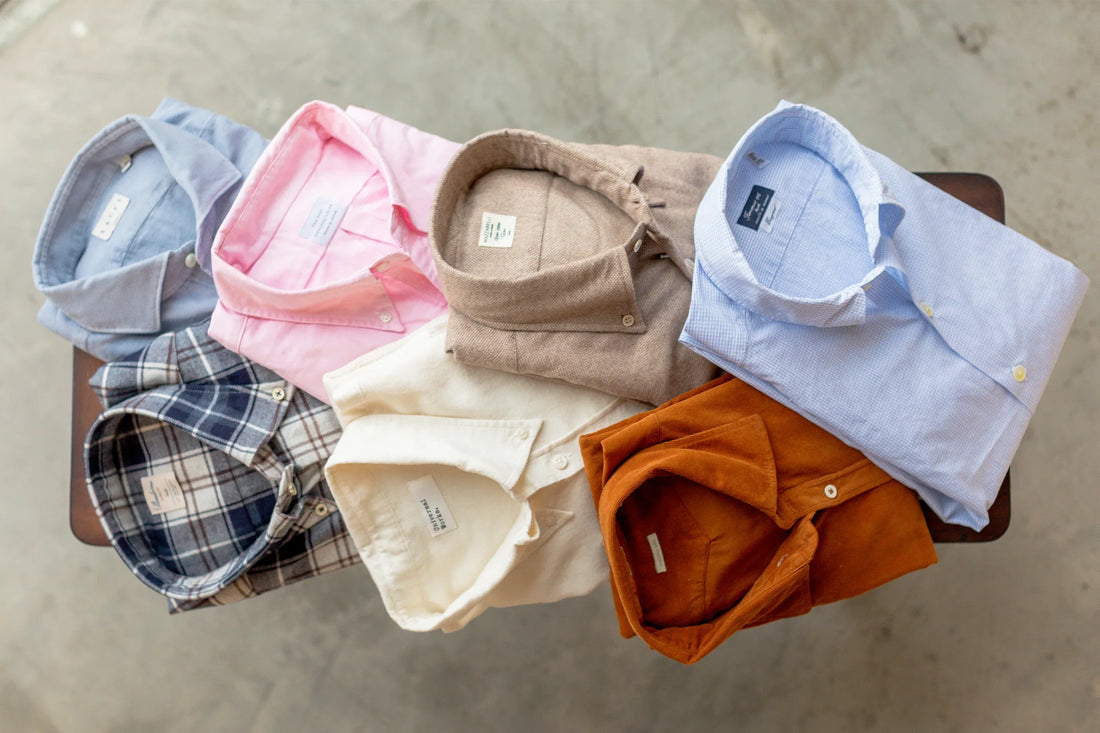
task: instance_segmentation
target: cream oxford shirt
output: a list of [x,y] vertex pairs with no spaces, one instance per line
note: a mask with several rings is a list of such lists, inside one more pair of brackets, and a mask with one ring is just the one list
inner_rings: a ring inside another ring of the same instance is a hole
[[606,559],[578,445],[579,436],[641,412],[646,406],[584,387],[462,364],[443,351],[448,317],[442,316],[400,340],[369,353],[345,367],[325,375],[324,382],[345,431],[325,469],[331,489],[390,616],[408,630],[458,630],[488,608],[554,601],[588,593],[609,577]]

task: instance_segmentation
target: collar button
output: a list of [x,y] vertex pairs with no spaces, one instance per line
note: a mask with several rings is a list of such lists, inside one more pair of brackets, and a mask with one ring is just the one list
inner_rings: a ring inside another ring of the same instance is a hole
[[631,314],[624,314],[621,319],[622,325],[626,327],[632,327],[635,323],[635,317]]

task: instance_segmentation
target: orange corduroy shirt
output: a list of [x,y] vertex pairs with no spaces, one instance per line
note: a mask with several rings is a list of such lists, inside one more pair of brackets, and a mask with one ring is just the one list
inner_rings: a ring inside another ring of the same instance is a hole
[[937,557],[915,493],[887,475],[861,454],[800,415],[728,374],[657,407],[579,439],[611,569],[611,586],[623,637],[639,636],[660,653],[686,664],[697,662],[739,629],[806,613],[814,606],[852,597],[913,571],[934,564]]

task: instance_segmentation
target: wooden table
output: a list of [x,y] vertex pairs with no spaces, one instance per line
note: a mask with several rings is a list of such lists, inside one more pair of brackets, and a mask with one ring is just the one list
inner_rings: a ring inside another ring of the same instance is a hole
[[[70,496],[70,527],[75,537],[86,544],[103,546],[110,544],[95,513],[85,484],[83,464],[83,442],[91,424],[102,409],[87,383],[102,362],[84,352],[74,348]],[[1003,192],[996,180],[982,174],[960,173],[918,173],[921,177],[1003,224],[1005,212]],[[990,523],[980,532],[962,526],[947,524],[934,515],[926,505],[922,506],[933,540],[937,542],[983,542],[997,539],[1007,530],[1010,520],[1010,476],[1006,474],[998,495],[989,511]]]

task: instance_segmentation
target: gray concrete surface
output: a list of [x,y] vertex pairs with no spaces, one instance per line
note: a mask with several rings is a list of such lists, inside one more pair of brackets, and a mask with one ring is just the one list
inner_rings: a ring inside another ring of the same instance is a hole
[[[1100,248],[1096,240],[1100,177],[1100,6],[1094,2],[889,2],[457,1],[387,2],[11,0],[0,7],[0,332],[3,495],[0,534],[0,731],[1099,731],[1100,720],[1100,461],[1096,426],[1100,392]],[[1013,465],[1013,523],[1005,538],[987,546],[940,546],[940,564],[851,601],[816,609],[811,615],[740,633],[695,667],[682,667],[617,634],[608,591],[550,606],[493,611],[456,635],[404,633],[388,619],[366,572],[350,569],[230,607],[169,618],[160,599],[131,576],[111,550],[81,546],[67,530],[70,347],[38,326],[29,262],[40,218],[66,162],[91,133],[125,112],[151,112],[164,94],[214,109],[271,135],[299,105],[313,98],[368,107],[458,141],[503,126],[528,127],[571,140],[645,144],[725,155],[749,125],[783,98],[815,104],[844,121],[863,142],[914,170],[985,171],[1005,187],[1010,225],[1082,267],[1095,281]]]

